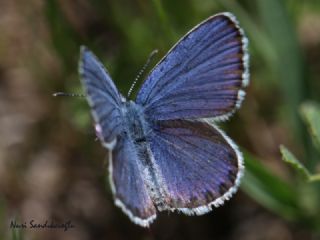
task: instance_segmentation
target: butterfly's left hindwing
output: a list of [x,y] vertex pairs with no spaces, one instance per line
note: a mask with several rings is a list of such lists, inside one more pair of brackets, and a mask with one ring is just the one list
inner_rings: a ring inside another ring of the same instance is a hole
[[113,157],[110,156],[110,164],[109,169],[110,179],[116,200],[116,203],[129,217],[135,223],[145,227],[149,225],[156,217],[156,211],[148,191],[142,165],[140,156],[137,153],[137,149],[127,136],[119,136],[117,144],[113,152]]

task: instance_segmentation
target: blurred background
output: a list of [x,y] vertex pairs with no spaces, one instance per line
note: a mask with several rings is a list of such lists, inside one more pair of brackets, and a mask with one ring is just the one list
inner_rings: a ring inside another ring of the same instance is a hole
[[[68,240],[105,239],[240,239],[244,240],[269,239],[281,240],[320,239],[320,175],[320,110],[320,0],[278,0],[175,0],[116,0],[65,0],[0,0],[0,239],[64,239]],[[96,139],[88,106],[84,98],[53,98],[52,93],[59,91],[82,93],[78,72],[79,46],[84,44],[94,51],[106,66],[120,91],[125,94],[153,49],[160,49],[154,64],[167,52],[174,43],[196,24],[210,16],[222,11],[230,11],[236,15],[249,38],[251,59],[251,82],[242,108],[222,128],[240,145],[245,157],[246,170],[239,193],[223,206],[204,216],[190,217],[174,213],[160,213],[158,218],[148,230],[133,224],[114,203],[107,179],[107,152]],[[10,229],[11,222],[27,223],[33,219],[40,224],[49,219],[61,223],[71,221],[74,228],[64,231],[60,229]]]

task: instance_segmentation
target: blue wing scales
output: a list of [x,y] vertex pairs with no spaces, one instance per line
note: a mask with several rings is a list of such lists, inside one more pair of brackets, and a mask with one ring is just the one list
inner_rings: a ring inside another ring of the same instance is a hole
[[79,67],[80,74],[87,97],[95,122],[99,125],[99,129],[101,129],[101,139],[105,146],[111,148],[115,140],[117,135],[121,132],[123,124],[120,108],[121,102],[121,97],[108,73],[92,52],[83,47],[81,49],[81,55]]
[[176,209],[188,214],[202,214],[210,211],[213,206],[216,207],[223,204],[224,201],[229,199],[237,189],[243,170],[243,163],[242,156],[233,142],[220,130],[213,125],[205,121],[179,120],[167,120],[157,122],[153,127],[153,133],[149,138],[150,146],[154,159],[154,163],[161,179],[166,196],[163,200],[165,205],[172,210]]
[[137,103],[144,106],[146,115],[150,118],[157,120],[211,118],[218,120],[222,120],[228,118],[240,105],[244,95],[243,87],[248,83],[249,74],[248,71],[248,63],[247,40],[233,15],[229,13],[225,13],[216,15],[205,21],[192,30],[176,44],[152,71],[142,86],[137,96]]
[[113,152],[112,160],[110,159],[109,173],[110,181],[115,198],[115,202],[129,217],[135,223],[145,227],[149,225],[156,217],[156,210],[149,194],[145,178],[143,174],[143,167],[140,159],[137,154],[136,148],[127,136],[120,136]]

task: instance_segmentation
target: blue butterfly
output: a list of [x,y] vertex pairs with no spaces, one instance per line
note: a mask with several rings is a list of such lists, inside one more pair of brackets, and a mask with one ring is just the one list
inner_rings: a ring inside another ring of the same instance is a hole
[[217,122],[227,120],[240,106],[245,94],[243,89],[249,83],[249,56],[247,48],[248,41],[234,16],[230,13],[221,13],[211,17],[198,25],[184,36],[154,68],[146,79],[138,93],[135,102],[127,100],[120,94],[107,71],[95,56],[85,47],[81,47],[80,74],[96,126],[98,136],[102,143],[109,151],[109,178],[116,205],[135,223],[145,227],[149,226],[156,217],[157,211],[176,210],[189,215],[201,215],[221,205],[237,191],[244,168],[242,155],[232,140],[214,124]]

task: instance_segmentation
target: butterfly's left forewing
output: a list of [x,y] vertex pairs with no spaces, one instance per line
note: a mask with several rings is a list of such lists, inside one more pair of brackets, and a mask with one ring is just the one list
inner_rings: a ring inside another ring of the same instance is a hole
[[109,149],[109,178],[116,205],[120,207],[130,218],[134,222],[142,226],[147,226],[156,218],[156,211],[147,189],[140,157],[138,156],[136,147],[132,141],[127,135],[126,124],[128,124],[124,118],[121,109],[123,106],[121,96],[106,70],[94,55],[82,46],[80,64],[80,72],[88,101],[91,107],[92,113],[97,126],[98,135],[104,146]]
[[110,149],[114,147],[117,135],[120,133],[123,128],[123,124],[122,120],[120,107],[121,103],[121,97],[107,71],[98,60],[93,53],[84,47],[81,47],[81,55],[79,67],[79,70],[85,91],[91,108],[92,114],[96,123],[99,127],[97,128],[102,132],[98,135],[103,144]]

